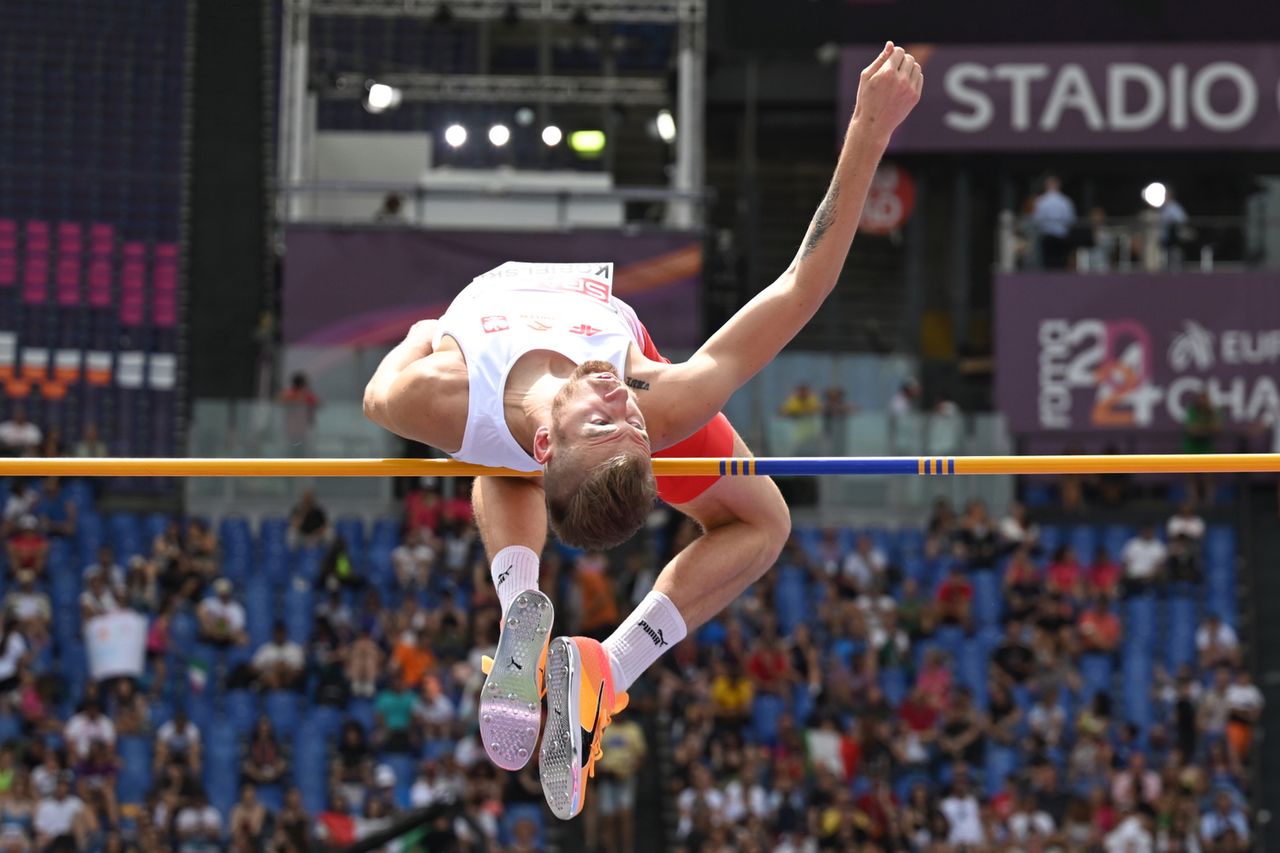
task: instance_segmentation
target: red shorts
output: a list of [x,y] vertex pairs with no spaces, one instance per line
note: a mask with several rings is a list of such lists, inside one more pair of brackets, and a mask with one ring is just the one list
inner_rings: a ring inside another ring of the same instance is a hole
[[[734,456],[734,431],[729,421],[722,413],[718,413],[713,419],[696,432],[679,443],[653,454],[653,458],[713,458]],[[702,494],[719,480],[718,476],[701,477],[657,477],[657,486],[659,497],[669,504],[681,504],[689,502]],[[642,338],[641,349],[646,358],[657,362],[672,363],[662,356],[652,341],[646,329],[641,325]]]

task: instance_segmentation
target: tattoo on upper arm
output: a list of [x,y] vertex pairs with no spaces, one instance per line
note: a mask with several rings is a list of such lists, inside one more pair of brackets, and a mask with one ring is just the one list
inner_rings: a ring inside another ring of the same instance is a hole
[[829,190],[819,207],[814,217],[801,257],[806,257],[822,242],[835,217],[835,209],[838,201],[839,191],[838,179],[833,177]]
[[642,391],[646,391],[650,389],[650,384],[649,382],[632,377],[628,377],[624,380],[626,385],[634,389]]

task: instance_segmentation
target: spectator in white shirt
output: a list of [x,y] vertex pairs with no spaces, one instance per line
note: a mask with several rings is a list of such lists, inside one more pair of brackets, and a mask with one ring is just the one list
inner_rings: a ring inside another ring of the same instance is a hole
[[452,799],[457,793],[449,780],[439,774],[436,761],[428,759],[422,762],[418,776],[410,790],[410,804],[415,808],[420,808]]
[[1028,789],[1019,794],[1016,807],[1007,822],[1010,835],[1017,842],[1024,843],[1034,839],[1044,843],[1055,834],[1056,826],[1051,815],[1036,807],[1035,798]]
[[25,408],[21,404],[14,407],[12,417],[8,420],[0,422],[0,453],[11,456],[30,456],[35,455],[43,439],[42,431],[33,423],[28,420]]
[[105,574],[108,584],[115,592],[123,588],[126,582],[126,573],[124,568],[115,561],[113,548],[109,545],[104,545],[98,549],[96,561],[85,567],[82,572],[82,577],[86,582],[94,572],[101,572]]
[[906,415],[919,410],[920,405],[921,389],[917,379],[909,378],[902,382],[898,390],[891,399],[889,405],[890,414],[896,417]]
[[91,743],[101,742],[113,747],[116,740],[116,734],[113,722],[103,713],[96,699],[90,698],[85,701],[82,710],[70,718],[65,727],[63,735],[72,756],[78,761],[87,758]]
[[1207,670],[1219,665],[1236,665],[1239,659],[1239,641],[1235,630],[1215,613],[1210,613],[1203,624],[1197,630],[1195,639],[1201,668]]
[[1155,839],[1149,824],[1149,820],[1142,811],[1134,811],[1125,816],[1112,831],[1103,838],[1103,849],[1108,853],[1155,853]]
[[884,552],[875,546],[870,536],[861,533],[857,539],[855,550],[845,557],[842,568],[842,582],[856,591],[866,591],[871,588],[874,580],[883,575],[888,562]]
[[968,780],[964,778],[957,778],[950,792],[940,803],[940,809],[947,820],[949,826],[948,843],[954,845],[983,845],[986,841],[980,804],[971,791]]
[[66,837],[72,840],[76,850],[87,850],[89,837],[97,829],[97,821],[92,811],[77,797],[71,792],[71,772],[59,773],[54,791],[51,796],[42,798],[38,803],[35,811],[33,823],[36,833],[36,846],[42,850],[48,848],[55,840]]
[[39,500],[39,494],[32,488],[27,480],[15,479],[10,486],[11,490],[4,507],[3,516],[6,528],[5,533],[24,516],[34,514]]
[[218,811],[207,802],[203,793],[198,788],[188,805],[177,813],[175,827],[179,842],[178,850],[182,853],[217,853],[222,850],[222,818]]
[[179,764],[196,774],[200,773],[202,762],[202,741],[200,731],[188,717],[184,709],[178,708],[175,712],[173,718],[160,726],[156,733],[156,749],[154,757],[154,765],[157,772],[172,763]]
[[1203,539],[1206,527],[1204,520],[1196,513],[1194,503],[1190,501],[1185,501],[1174,515],[1168,520],[1166,529],[1169,539],[1181,535],[1198,542]]
[[246,615],[243,606],[232,598],[232,584],[229,579],[220,578],[213,583],[214,594],[201,601],[197,610],[201,639],[220,646],[243,645],[249,641],[245,631]]
[[1068,260],[1069,235],[1076,218],[1074,203],[1061,190],[1061,180],[1055,175],[1049,175],[1044,179],[1045,190],[1034,202],[1031,220],[1039,236],[1042,265],[1047,269],[1066,269]]
[[1216,794],[1214,808],[1206,812],[1201,818],[1200,831],[1201,841],[1208,850],[1218,850],[1222,841],[1229,833],[1233,833],[1238,843],[1247,847],[1250,837],[1249,825],[1245,814],[1236,804],[1230,791],[1221,790]]
[[1189,217],[1185,209],[1176,199],[1172,189],[1167,187],[1165,200],[1159,211],[1159,220],[1161,228],[1161,243],[1167,253],[1167,264],[1170,269],[1178,269],[1182,263],[1184,243],[1190,238],[1188,226]]
[[34,572],[28,569],[17,571],[16,578],[18,586],[6,595],[4,601],[4,612],[7,617],[13,619],[22,626],[24,634],[33,638],[47,638],[52,616],[50,597],[35,586],[36,576]]
[[79,599],[82,621],[87,623],[91,619],[124,609],[107,583],[107,575],[102,570],[91,574],[86,579],[87,585]]
[[1035,549],[1038,541],[1039,528],[1030,521],[1028,511],[1024,504],[1014,500],[1010,505],[1007,515],[1001,520],[998,529],[1002,550],[1011,552],[1022,546]]
[[1112,802],[1121,810],[1142,805],[1157,806],[1162,793],[1162,782],[1159,774],[1147,766],[1145,754],[1140,750],[1134,750],[1130,755],[1127,767],[1114,775],[1111,786]]
[[425,528],[419,527],[411,530],[402,544],[394,549],[391,556],[394,570],[401,589],[426,588],[432,568],[437,557],[437,550],[431,546],[429,531]]
[[276,622],[273,631],[272,641],[261,645],[251,660],[251,668],[263,688],[270,690],[297,687],[305,670],[305,655],[301,646],[289,640],[284,622]]
[[691,784],[680,793],[677,799],[679,817],[677,827],[677,836],[681,839],[686,839],[691,834],[700,813],[705,813],[710,817],[712,824],[716,825],[722,820],[726,796],[714,786],[712,775],[706,767],[698,765],[693,768]]
[[1152,589],[1158,582],[1162,575],[1167,554],[1166,546],[1155,537],[1154,526],[1147,525],[1142,528],[1137,536],[1126,543],[1121,554],[1121,559],[1124,565],[1126,593],[1131,594],[1139,594]]

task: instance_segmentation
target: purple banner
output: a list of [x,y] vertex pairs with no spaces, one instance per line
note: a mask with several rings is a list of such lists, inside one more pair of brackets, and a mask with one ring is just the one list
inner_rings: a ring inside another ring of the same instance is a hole
[[1249,428],[1280,414],[1277,374],[1280,366],[1280,279],[1267,274],[1149,274],[1089,275],[1031,273],[996,276],[996,401],[1015,433],[1048,430],[1176,430],[1181,425],[1191,398],[1204,392],[1230,428]]
[[615,232],[470,232],[367,229],[335,227],[293,227],[287,232],[283,303],[285,344],[321,346],[373,346],[398,341],[416,320],[440,316],[455,295],[476,276],[510,260],[530,262],[614,262],[616,271],[614,293],[633,306],[659,346],[674,349],[696,348],[702,341],[700,310],[701,245],[697,237],[686,233],[626,234]]
[[[893,137],[893,151],[980,151],[1154,149],[1274,149],[1280,146],[1280,43],[1247,43],[1228,45],[1110,45],[1008,46],[911,45],[907,47],[924,64],[925,86],[920,104]],[[845,47],[841,63],[841,131],[853,109],[859,72],[878,54],[878,47]]]

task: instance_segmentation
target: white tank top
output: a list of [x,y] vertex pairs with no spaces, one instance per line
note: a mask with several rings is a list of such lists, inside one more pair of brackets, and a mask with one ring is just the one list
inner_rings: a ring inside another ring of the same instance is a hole
[[436,345],[444,334],[455,339],[466,361],[469,385],[467,419],[462,444],[453,457],[470,463],[535,472],[542,468],[518,443],[507,426],[503,393],[510,370],[523,355],[536,349],[557,352],[578,364],[590,360],[604,360],[614,365],[623,380],[630,346],[643,340],[641,327],[632,308],[612,296],[613,264],[536,264],[509,262],[474,279],[454,300],[437,325]]

